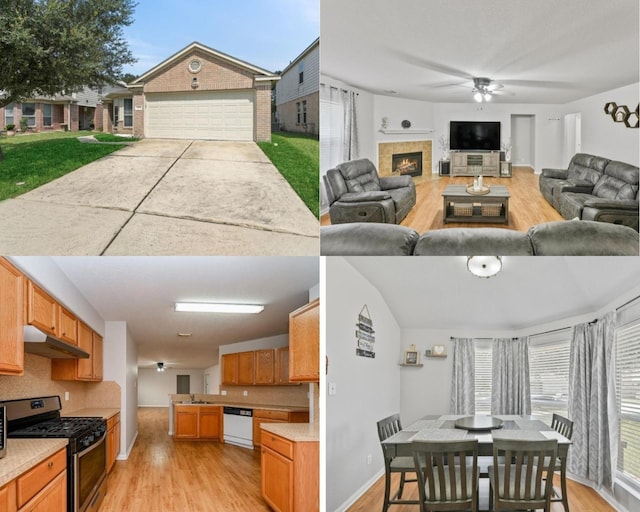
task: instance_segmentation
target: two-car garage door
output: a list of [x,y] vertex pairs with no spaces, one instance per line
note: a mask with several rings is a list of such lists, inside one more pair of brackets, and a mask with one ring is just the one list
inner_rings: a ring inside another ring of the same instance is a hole
[[254,141],[254,95],[253,91],[223,91],[218,92],[167,93],[146,94],[145,123],[145,137],[156,138],[200,139]]

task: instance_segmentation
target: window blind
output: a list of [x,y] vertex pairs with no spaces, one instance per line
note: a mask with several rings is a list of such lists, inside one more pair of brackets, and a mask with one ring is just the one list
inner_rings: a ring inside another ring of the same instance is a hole
[[491,341],[486,341],[475,341],[474,345],[475,351],[475,410],[476,414],[491,414],[491,408],[492,372],[492,348]]
[[571,331],[566,329],[560,337],[551,341],[544,339],[532,340],[529,348],[530,382],[532,409],[532,414],[547,423],[551,422],[553,412],[566,417],[568,409],[569,367],[570,353],[570,343]]
[[640,483],[640,318],[616,329],[616,387],[620,428],[620,445],[618,457],[618,470]]

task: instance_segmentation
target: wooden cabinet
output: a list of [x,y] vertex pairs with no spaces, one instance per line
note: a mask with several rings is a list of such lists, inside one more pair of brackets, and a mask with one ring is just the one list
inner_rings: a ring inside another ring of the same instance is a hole
[[312,512],[319,510],[319,442],[295,442],[267,431],[263,430],[262,435],[263,442],[261,455],[262,495],[269,505],[277,512],[295,512],[299,511]]
[[0,490],[0,512],[16,512],[16,487],[15,480],[10,482],[2,488]]
[[62,512],[66,511],[66,449],[63,448],[16,479],[16,501],[19,511]]
[[120,413],[118,413],[107,420],[107,436],[106,441],[107,463],[107,472],[111,471],[115,463],[117,457],[120,451],[121,442],[120,441],[121,428]]
[[248,352],[241,352],[237,354],[238,359],[238,363],[237,384],[242,385],[252,385],[254,382],[254,354],[253,350]]
[[15,375],[23,375],[24,365],[24,275],[19,271],[4,258],[0,258],[0,374]]
[[479,175],[496,177],[500,176],[500,153],[496,151],[494,152],[469,152],[457,151],[451,153],[451,176],[475,176]]
[[222,368],[221,371],[222,379],[222,383],[227,385],[232,384],[237,384],[238,378],[237,376],[238,372],[238,353],[233,353],[231,354],[226,354],[222,356],[221,361]]
[[289,347],[283,347],[275,349],[275,384],[285,385],[290,383],[289,374]]
[[62,306],[58,304],[58,314],[60,329],[59,338],[73,345],[77,345],[77,326],[78,322],[75,315]]
[[254,379],[255,384],[275,384],[275,349],[266,349],[264,350],[258,350],[254,352],[255,356],[254,360],[255,364]]
[[222,438],[223,426],[222,406],[175,405],[175,439],[197,439],[210,440],[215,439],[219,440]]
[[287,411],[269,410],[254,409],[253,414],[253,440],[254,448],[259,448],[261,445],[261,427],[262,423],[305,423],[309,421],[309,413],[302,411],[291,412]]
[[90,358],[74,359],[53,359],[51,377],[54,380],[103,381],[103,338],[83,322],[78,321],[77,334],[78,347],[90,354]]
[[319,382],[319,298],[289,314],[289,380],[296,382]]
[[59,338],[59,317],[58,319],[59,305],[55,299],[46,292],[31,281],[27,281],[27,302],[26,308],[27,316],[26,323],[35,327],[46,333]]

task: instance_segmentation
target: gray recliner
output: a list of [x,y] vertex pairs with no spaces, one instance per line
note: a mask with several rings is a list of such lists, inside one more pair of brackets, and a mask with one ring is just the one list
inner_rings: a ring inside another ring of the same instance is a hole
[[330,203],[329,213],[332,224],[359,222],[372,222],[394,224],[398,224],[405,218],[416,202],[416,192],[414,183],[410,176],[402,176],[380,177],[373,163],[367,159],[359,159],[342,163],[329,170],[326,175],[327,193]]

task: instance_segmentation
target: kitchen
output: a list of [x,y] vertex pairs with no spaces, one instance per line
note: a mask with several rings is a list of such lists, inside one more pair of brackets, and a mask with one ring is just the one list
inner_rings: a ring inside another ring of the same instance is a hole
[[[319,340],[318,314],[319,279],[318,258],[76,258],[14,257],[0,260],[0,330],[0,400],[6,407],[8,437],[4,459],[0,459],[0,510],[94,511],[139,510],[318,510]],[[71,417],[91,417],[97,423],[86,428],[87,438],[16,439],[13,434],[25,427],[24,422],[51,420],[67,424]],[[24,328],[27,323],[48,335],[49,343],[65,351],[75,344],[90,357],[60,359],[31,353],[40,346]],[[254,314],[179,312],[178,302],[259,305],[264,309]],[[240,444],[234,437],[236,419],[240,421]],[[102,477],[90,478],[102,466]],[[36,445],[41,447],[36,455],[28,451]],[[30,455],[19,455],[21,445]]]

